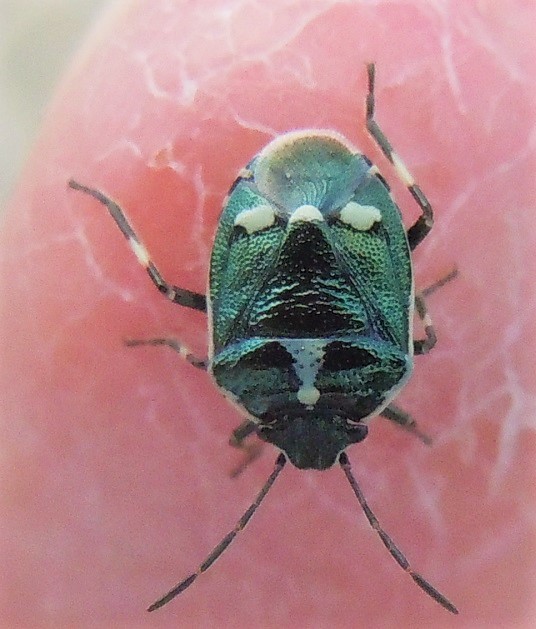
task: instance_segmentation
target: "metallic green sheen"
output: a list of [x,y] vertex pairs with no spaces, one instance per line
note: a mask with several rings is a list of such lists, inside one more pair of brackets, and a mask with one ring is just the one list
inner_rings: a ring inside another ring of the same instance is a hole
[[[287,134],[269,144],[247,167],[250,174],[234,183],[220,219],[211,259],[209,301],[212,318],[212,351],[210,370],[217,384],[250,414],[260,426],[259,436],[283,449],[296,466],[322,469],[333,464],[339,452],[365,435],[352,425],[382,410],[405,382],[412,368],[411,307],[413,296],[411,258],[401,214],[381,178],[377,177],[368,160],[337,135],[313,131]],[[382,219],[363,232],[340,220],[340,210],[350,201],[380,209]],[[273,225],[249,233],[234,221],[241,212],[259,206],[272,206],[276,217]],[[293,211],[303,205],[314,206],[322,213],[323,221],[289,221]],[[312,377],[318,401],[305,402],[310,391],[303,382]]]

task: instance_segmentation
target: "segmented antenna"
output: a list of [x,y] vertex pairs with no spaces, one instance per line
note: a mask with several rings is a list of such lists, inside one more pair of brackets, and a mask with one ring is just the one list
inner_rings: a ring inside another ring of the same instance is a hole
[[278,457],[275,464],[274,469],[254,501],[242,516],[235,526],[212,551],[196,571],[183,580],[166,594],[150,606],[147,611],[151,612],[165,605],[189,587],[203,572],[207,571],[229,546],[236,536],[247,524],[257,509],[272,486],[286,463],[286,457],[282,452]]
[[456,607],[443,595],[419,574],[412,569],[406,558],[386,532],[383,530],[376,517],[368,505],[364,496],[352,472],[350,463],[345,452],[342,452],[339,456],[339,462],[366,516],[371,526],[378,534],[383,543],[391,555],[403,570],[410,575],[417,585],[432,598],[450,612],[454,614],[459,613]]

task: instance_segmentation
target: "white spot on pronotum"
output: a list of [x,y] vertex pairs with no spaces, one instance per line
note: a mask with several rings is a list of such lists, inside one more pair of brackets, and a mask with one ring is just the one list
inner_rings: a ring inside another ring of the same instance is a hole
[[143,266],[148,267],[150,262],[150,257],[148,252],[146,248],[138,241],[133,238],[129,238],[128,241],[131,248],[135,255],[138,260]]
[[269,205],[259,205],[259,206],[242,211],[235,217],[234,226],[242,226],[248,234],[251,234],[262,230],[272,226],[275,221],[275,213],[273,208]]
[[366,205],[361,205],[354,201],[349,201],[340,212],[340,221],[359,231],[369,231],[375,222],[380,222],[382,218],[380,210],[374,206]]
[[392,161],[397,174],[404,184],[408,187],[415,185],[415,181],[410,173],[407,169],[405,165],[395,152],[392,152],[391,155]]
[[320,222],[324,221],[324,217],[318,208],[312,205],[302,205],[295,210],[291,215],[288,222],[290,223],[301,222]]

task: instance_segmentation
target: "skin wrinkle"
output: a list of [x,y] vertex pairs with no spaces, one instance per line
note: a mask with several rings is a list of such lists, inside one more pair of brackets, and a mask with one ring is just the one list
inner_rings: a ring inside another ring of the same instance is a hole
[[444,479],[437,475],[432,478],[424,477],[416,473],[414,469],[410,466],[408,460],[408,467],[410,476],[413,484],[413,488],[418,499],[433,526],[435,536],[445,537],[447,533],[445,522],[441,507],[441,499],[445,484]]
[[464,101],[463,102],[462,92],[453,57],[452,42],[452,38],[449,32],[447,30],[440,39],[443,55],[444,65],[454,99],[461,114],[464,115],[467,113],[467,107]]
[[[186,165],[181,161],[175,158],[173,145],[170,140],[160,151],[157,151],[146,163],[150,168],[159,169],[170,168],[179,175],[184,178],[187,178],[188,174]],[[196,189],[197,187],[197,175],[196,177]]]
[[[514,59],[512,64],[511,57],[506,49],[501,49],[501,40],[486,30],[486,23],[464,7],[462,15],[458,16],[456,23],[456,27],[465,38],[479,47],[489,55],[493,57],[496,61],[506,72],[508,78],[524,86],[530,85],[530,77],[522,72],[516,63],[519,59]],[[532,20],[529,18],[526,22],[522,21],[530,31],[532,28]],[[509,10],[507,5],[502,5],[503,10],[508,14]],[[497,9],[500,5],[494,5]],[[493,6],[493,2],[488,6]]]
[[[512,315],[518,329],[513,338],[508,339],[508,333],[503,336],[505,343],[500,345],[499,363],[503,365],[504,386],[496,389],[490,397],[484,397],[475,400],[472,390],[468,390],[464,396],[470,401],[470,407],[466,409],[465,416],[470,417],[487,411],[492,416],[496,400],[506,397],[511,398],[510,410],[500,425],[497,458],[489,480],[489,491],[493,494],[499,492],[504,478],[512,465],[517,446],[524,427],[524,421],[517,422],[516,417],[531,417],[530,402],[523,403],[524,392],[516,383],[516,369],[510,362],[511,352],[523,334],[519,326],[521,322],[520,316],[530,317],[526,308],[519,316],[517,312],[521,294],[521,282],[523,278],[523,269],[520,263],[522,256],[513,258],[512,263],[509,267],[509,291],[507,295],[510,301]],[[481,188],[484,183],[493,181],[497,175],[504,175],[511,171],[531,153],[525,148],[519,155],[497,166],[494,172],[488,174],[486,181],[473,183],[472,187],[475,191]],[[522,242],[516,222],[506,215],[512,248],[516,248],[515,243]],[[459,210],[466,204],[470,195],[466,192],[462,201],[456,200],[453,205]],[[493,363],[497,361],[497,355],[490,355],[487,360]],[[514,329],[513,325],[509,328]]]
[[468,553],[460,560],[461,568],[464,573],[477,577],[479,572],[495,559],[502,555],[506,555],[522,541],[524,533],[522,526],[519,522],[513,521],[504,529],[492,531],[474,547],[468,550]]
[[197,266],[202,268],[206,274],[206,262],[210,256],[210,247],[208,246],[204,237],[206,230],[206,200],[209,195],[213,194],[207,190],[203,178],[203,168],[200,164],[195,170],[193,177],[194,186],[197,194],[197,203],[192,232],[191,231],[192,239],[195,243],[196,249],[199,253],[199,263]]
[[[234,44],[231,27],[237,14],[242,14],[242,3],[239,3],[235,11],[213,12],[203,12],[203,16],[211,16],[216,19],[220,18],[221,23],[218,27],[210,26],[218,32],[227,34],[227,45],[228,65],[224,68],[218,65],[213,69],[213,64],[209,63],[205,66],[208,70],[200,69],[199,75],[195,78],[187,73],[188,48],[197,48],[197,39],[182,38],[184,52],[180,53],[176,48],[176,42],[174,42],[173,55],[178,62],[177,71],[182,78],[181,84],[186,85],[187,89],[183,88],[178,94],[174,94],[159,86],[155,75],[155,71],[150,62],[151,52],[137,50],[133,56],[134,60],[141,65],[149,93],[159,99],[168,99],[182,106],[187,107],[192,105],[196,94],[202,90],[223,72],[232,72],[235,64],[253,63],[257,61],[263,63],[280,51],[284,51],[309,25],[313,21],[328,12],[331,6],[324,1],[318,1],[316,10],[311,10],[310,14],[300,16],[298,20],[287,25],[287,32],[278,39],[270,39],[263,41],[263,45],[254,52],[243,53],[237,54],[237,48]],[[293,72],[292,76],[299,80],[310,74],[310,78],[305,80],[304,87],[315,88],[312,79],[310,63],[306,57],[302,56],[304,62],[303,69],[309,68],[309,72]],[[220,46],[216,44],[212,48],[218,52]],[[279,75],[282,68],[278,67],[276,71]]]
[[261,122],[257,122],[245,120],[242,116],[235,112],[232,115],[234,121],[241,127],[252,131],[256,131],[267,135],[267,143],[271,140],[276,138],[280,134],[275,129],[265,126]]
[[127,138],[121,138],[123,139],[118,139],[116,143],[111,145],[109,149],[98,157],[98,161],[104,162],[115,152],[128,152],[137,158],[142,158],[143,154],[139,146],[134,141]]

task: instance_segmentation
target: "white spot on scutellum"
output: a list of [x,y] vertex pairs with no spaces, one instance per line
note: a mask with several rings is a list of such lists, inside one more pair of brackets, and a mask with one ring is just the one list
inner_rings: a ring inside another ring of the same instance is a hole
[[248,234],[251,234],[266,229],[274,224],[275,220],[275,213],[273,208],[269,205],[260,205],[256,207],[244,210],[235,217],[234,226],[242,226]]
[[312,205],[302,205],[295,210],[290,216],[289,220],[289,224],[297,222],[320,222],[324,221],[324,217],[318,208]]
[[128,241],[131,248],[135,255],[138,260],[143,266],[148,267],[150,262],[150,258],[149,254],[147,250],[140,242],[133,238],[129,238]]
[[354,201],[349,201],[340,213],[340,221],[359,231],[369,231],[374,224],[382,220],[381,212],[377,207],[368,205],[361,205]]
[[320,391],[316,387],[312,386],[307,388],[303,386],[297,391],[297,397],[299,402],[304,405],[310,407],[314,406],[320,397]]

